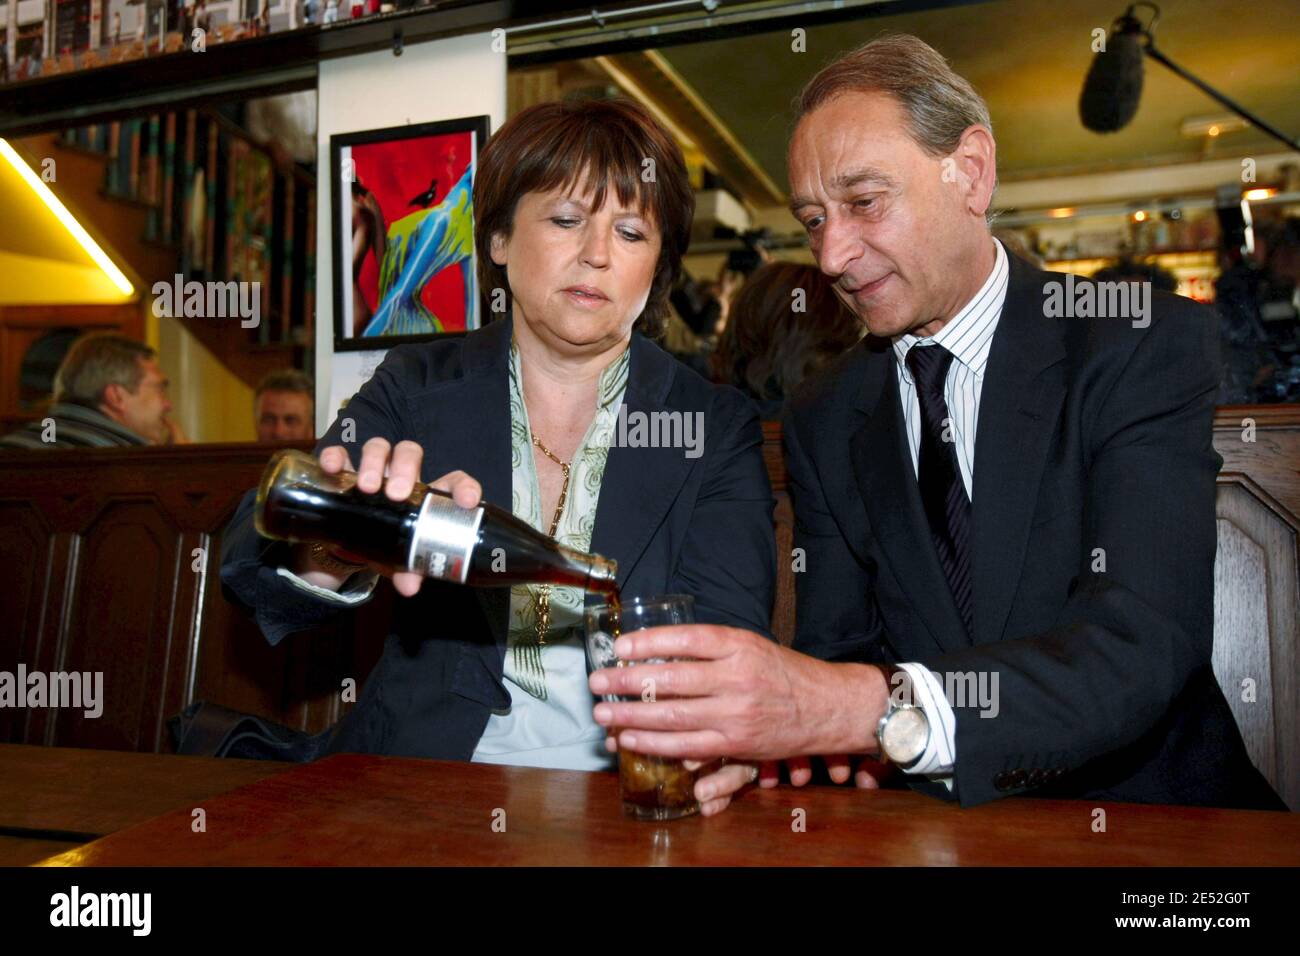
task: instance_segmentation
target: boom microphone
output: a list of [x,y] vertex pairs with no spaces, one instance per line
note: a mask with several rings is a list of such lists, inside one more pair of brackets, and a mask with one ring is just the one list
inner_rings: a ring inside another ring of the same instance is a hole
[[[1159,7],[1148,0],[1138,0],[1114,21],[1104,49],[1095,56],[1085,80],[1079,103],[1080,117],[1085,128],[1101,133],[1117,131],[1130,122],[1137,111],[1143,84],[1143,56],[1152,58],[1246,120],[1261,131],[1287,145],[1289,149],[1300,151],[1300,140],[1281,131],[1168,58],[1156,47],[1154,30],[1160,14]],[[1133,14],[1139,6],[1150,8],[1153,14],[1150,24],[1143,26]]]
[[1086,128],[1099,133],[1115,132],[1129,123],[1137,112],[1143,84],[1142,24],[1132,16],[1129,12],[1115,20],[1103,50],[1096,54],[1085,80],[1079,103],[1080,118]]

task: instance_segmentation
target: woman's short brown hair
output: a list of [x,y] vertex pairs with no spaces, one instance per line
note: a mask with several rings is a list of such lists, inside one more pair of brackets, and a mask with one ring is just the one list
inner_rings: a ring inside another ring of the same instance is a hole
[[661,250],[646,304],[635,325],[642,333],[654,337],[660,333],[667,313],[668,295],[681,268],[681,260],[689,244],[695,202],[681,150],[666,129],[639,103],[625,99],[548,102],[528,107],[509,119],[488,141],[478,159],[473,185],[474,231],[478,277],[482,294],[491,305],[495,290],[504,290],[506,304],[511,301],[505,268],[494,263],[489,250],[493,233],[511,234],[518,200],[527,193],[574,187],[589,169],[595,208],[600,208],[611,180],[619,201],[650,217],[661,234]]

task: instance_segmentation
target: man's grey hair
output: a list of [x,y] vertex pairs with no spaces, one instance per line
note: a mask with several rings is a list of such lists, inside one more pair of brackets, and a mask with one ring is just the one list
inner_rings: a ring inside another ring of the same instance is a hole
[[70,347],[56,373],[54,381],[54,402],[80,405],[99,410],[105,390],[110,384],[119,384],[133,394],[139,387],[144,374],[142,362],[156,357],[155,350],[140,342],[119,334],[107,332],[96,332],[79,337]]
[[955,150],[965,130],[973,125],[982,125],[992,133],[992,124],[986,103],[967,80],[955,72],[941,54],[919,38],[906,34],[887,34],[872,40],[823,67],[804,87],[794,101],[794,126],[809,113],[838,95],[849,92],[879,92],[889,94],[899,102],[908,117],[909,132],[914,142],[931,157],[943,157]]
[[259,382],[254,395],[255,400],[264,392],[273,391],[297,392],[306,394],[309,399],[314,400],[314,387],[312,379],[303,372],[292,369],[287,369],[270,372]]

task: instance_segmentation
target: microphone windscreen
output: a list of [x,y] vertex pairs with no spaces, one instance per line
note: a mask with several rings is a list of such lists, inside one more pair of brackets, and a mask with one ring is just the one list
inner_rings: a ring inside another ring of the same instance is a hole
[[1143,53],[1139,34],[1122,28],[1108,38],[1105,50],[1096,54],[1084,83],[1079,104],[1080,117],[1085,128],[1101,133],[1117,131],[1131,121],[1138,108],[1143,82]]

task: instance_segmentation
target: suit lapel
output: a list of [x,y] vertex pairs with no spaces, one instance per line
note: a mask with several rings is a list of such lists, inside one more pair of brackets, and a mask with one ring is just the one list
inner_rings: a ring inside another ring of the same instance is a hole
[[[673,504],[694,460],[686,457],[685,448],[621,447],[617,427],[613,444],[609,450],[599,496],[591,551],[617,561],[617,582],[623,587]],[[641,414],[651,423],[655,412],[675,411],[685,416],[697,410],[667,408],[665,403],[675,372],[675,360],[636,332],[632,337],[628,379],[624,397],[628,434]],[[588,602],[600,603],[596,596],[588,595]]]
[[1061,360],[1065,354],[1056,322],[1043,315],[1042,283],[1049,275],[1010,255],[1007,297],[990,348],[981,394],[974,467],[972,572],[974,601],[975,643],[980,644],[1001,640],[1024,562],[1031,521],[1052,437],[1056,429],[1065,392]]
[[510,461],[509,358],[511,322],[506,319],[469,334],[465,340],[462,377],[437,387],[416,400],[425,405],[417,411],[429,422],[424,442],[425,458],[423,473],[428,480],[453,470],[463,470],[482,484],[484,500],[509,510],[512,488]]
[[863,419],[850,438],[850,453],[854,471],[873,533],[897,581],[940,650],[956,650],[970,643],[937,557],[922,504],[905,431],[893,354],[888,342],[871,339],[863,346],[869,353],[858,410]]
[[[420,442],[426,450],[422,473],[427,482],[454,470],[462,470],[481,482],[484,500],[510,511],[512,491],[510,436],[509,351],[512,329],[511,319],[505,318],[467,335],[463,355],[463,376],[425,394],[416,413],[429,423]],[[509,705],[509,696],[500,685],[507,643],[510,588],[475,588],[476,595],[490,627],[492,641],[464,642],[452,688],[454,692],[497,708]]]

